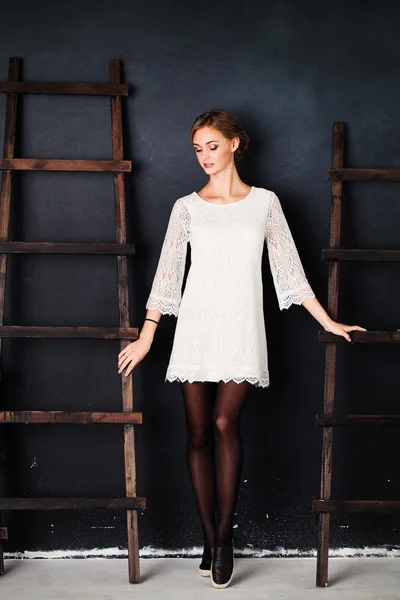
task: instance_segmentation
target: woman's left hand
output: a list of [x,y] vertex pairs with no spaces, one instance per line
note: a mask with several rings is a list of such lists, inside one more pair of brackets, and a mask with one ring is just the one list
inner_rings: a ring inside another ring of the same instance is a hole
[[336,322],[332,320],[323,328],[327,331],[336,335],[343,336],[347,341],[351,342],[351,338],[348,334],[348,332],[355,331],[366,331],[368,330],[357,325],[348,325]]

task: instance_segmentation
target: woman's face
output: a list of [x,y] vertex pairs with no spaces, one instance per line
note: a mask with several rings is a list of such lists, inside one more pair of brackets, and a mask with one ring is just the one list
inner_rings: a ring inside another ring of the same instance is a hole
[[208,126],[204,126],[197,130],[193,138],[193,144],[198,160],[200,164],[207,174],[215,174],[221,171],[234,161],[234,152],[237,148],[240,142],[238,136],[231,140],[227,139],[223,134],[216,129]]

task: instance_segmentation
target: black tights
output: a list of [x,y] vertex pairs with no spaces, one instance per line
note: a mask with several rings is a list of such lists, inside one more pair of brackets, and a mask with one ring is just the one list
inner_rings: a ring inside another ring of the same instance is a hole
[[[180,383],[184,402],[187,428],[187,464],[196,502],[202,525],[205,547],[216,545],[228,545],[232,543],[232,527],[243,461],[243,446],[240,431],[240,419],[251,384],[247,381],[237,383],[233,381],[205,382],[196,381],[191,383],[187,381]],[[217,527],[215,523],[214,502],[216,489],[217,495],[219,517]]]

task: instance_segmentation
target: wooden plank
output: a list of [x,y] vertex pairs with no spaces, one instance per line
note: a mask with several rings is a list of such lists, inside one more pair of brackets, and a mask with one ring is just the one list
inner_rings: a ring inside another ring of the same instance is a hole
[[0,423],[11,424],[40,424],[44,423],[55,424],[61,423],[82,424],[140,424],[143,422],[142,417],[142,413],[138,412],[74,412],[52,411],[0,411]]
[[43,338],[100,339],[119,339],[134,340],[138,338],[139,333],[137,328],[128,327],[124,328],[112,327],[87,327],[83,326],[73,327],[62,327],[18,326],[14,325],[12,326],[0,326],[0,337],[25,338]]
[[[368,331],[364,332],[358,331],[354,331],[349,334],[353,343],[400,343],[400,331]],[[319,341],[325,343],[337,343],[342,342],[349,343],[344,337],[335,335],[325,331],[319,331]]]
[[332,414],[330,415],[316,415],[316,426],[320,427],[347,426],[400,426],[400,415],[390,414]]
[[[129,583],[140,583],[139,545],[137,511],[127,511],[128,558]],[[134,427],[126,425],[124,429],[124,450],[126,495],[131,498],[136,496],[136,470],[135,437]],[[118,303],[120,326],[125,328],[130,327],[128,280],[128,265],[126,256],[117,256]],[[114,173],[115,230],[117,244],[127,242],[124,177],[123,173]],[[121,97],[113,97],[111,103],[112,143],[113,159],[119,161],[123,159],[123,135]],[[134,410],[132,372],[129,377],[121,377],[123,411],[129,412]],[[110,60],[110,83],[117,84],[121,82],[121,62],[117,60]],[[127,343],[121,343],[121,350],[126,347]]]
[[47,171],[60,171],[77,172],[81,171],[100,172],[127,172],[131,171],[131,161],[97,160],[77,160],[55,159],[30,159],[24,158],[22,159],[0,159],[0,170]]
[[352,169],[334,168],[328,170],[328,178],[332,181],[370,181],[374,180],[389,181],[400,181],[400,169]]
[[360,249],[324,249],[322,252],[322,259],[325,261],[400,261],[400,250],[382,250]]
[[[325,588],[328,584],[328,562],[329,544],[330,514],[322,513],[319,517],[318,530],[316,586]],[[333,414],[335,395],[337,349],[336,344],[328,344],[325,353],[324,398],[324,415]],[[324,428],[322,432],[322,449],[320,494],[321,498],[329,499],[331,492],[332,470],[332,453],[333,435],[332,428]],[[341,241],[342,184],[341,180],[333,180],[331,187],[330,245],[331,248],[339,248]],[[339,263],[333,262],[329,264],[328,287],[328,312],[332,318],[336,320],[338,316],[339,279]],[[332,167],[338,169],[343,167],[344,145],[344,123],[335,122],[333,128]]]
[[3,498],[0,498],[0,510],[73,510],[110,509],[123,510],[121,509],[139,510],[145,509],[146,505],[145,498],[138,497],[130,498],[123,497],[123,498]]
[[[17,108],[17,95],[13,93],[8,93],[6,101],[6,106],[3,157],[8,160],[14,158],[15,148],[16,120]],[[9,234],[11,192],[12,176],[12,172],[8,171],[2,173],[0,196],[0,242],[7,241]],[[5,295],[5,290],[7,267],[7,255],[1,253],[0,258],[0,326],[3,325],[4,319]],[[20,75],[21,67],[19,58],[11,58],[9,62],[9,81],[14,82],[20,79]],[[4,575],[4,555],[2,546],[0,544],[0,575]],[[3,459],[0,458],[0,468],[2,471],[0,474],[0,497],[3,493],[2,486],[3,470]],[[3,342],[0,337],[0,368],[1,370],[2,352]],[[2,373],[0,369],[0,381],[2,380]],[[2,456],[2,452],[0,447],[0,457]],[[0,440],[2,446],[2,434]]]
[[22,93],[37,94],[51,94],[74,95],[90,95],[113,96],[128,96],[128,86],[124,84],[113,85],[107,84],[63,83],[65,82],[22,82],[2,81],[0,84],[0,92],[5,93],[13,93],[18,94]]
[[343,511],[344,512],[369,512],[392,513],[396,513],[400,512],[400,501],[378,500],[321,500],[313,500],[313,511],[326,512],[326,513]]
[[44,254],[77,254],[81,255],[85,254],[104,255],[135,255],[135,244],[98,243],[54,242],[15,242],[0,242],[0,253],[17,254],[29,254],[33,253]]

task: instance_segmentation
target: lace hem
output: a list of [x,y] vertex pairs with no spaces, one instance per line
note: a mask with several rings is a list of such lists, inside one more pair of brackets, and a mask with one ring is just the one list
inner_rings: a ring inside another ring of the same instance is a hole
[[221,377],[213,370],[204,370],[197,369],[192,371],[190,374],[180,375],[172,368],[168,367],[165,378],[166,382],[180,381],[181,382],[188,381],[191,383],[195,381],[221,381],[225,382],[232,381],[240,383],[246,380],[256,387],[269,387],[270,383],[268,373],[264,373],[260,376],[255,376],[248,374],[244,374],[240,376],[231,374],[226,377]]
[[149,310],[159,310],[163,314],[167,314],[171,315],[178,316],[179,308],[176,301],[170,299],[164,298],[160,298],[150,297],[146,303],[145,308]]
[[280,310],[287,309],[293,304],[301,305],[303,301],[307,298],[314,298],[315,294],[311,288],[308,289],[297,291],[279,299],[279,306]]

